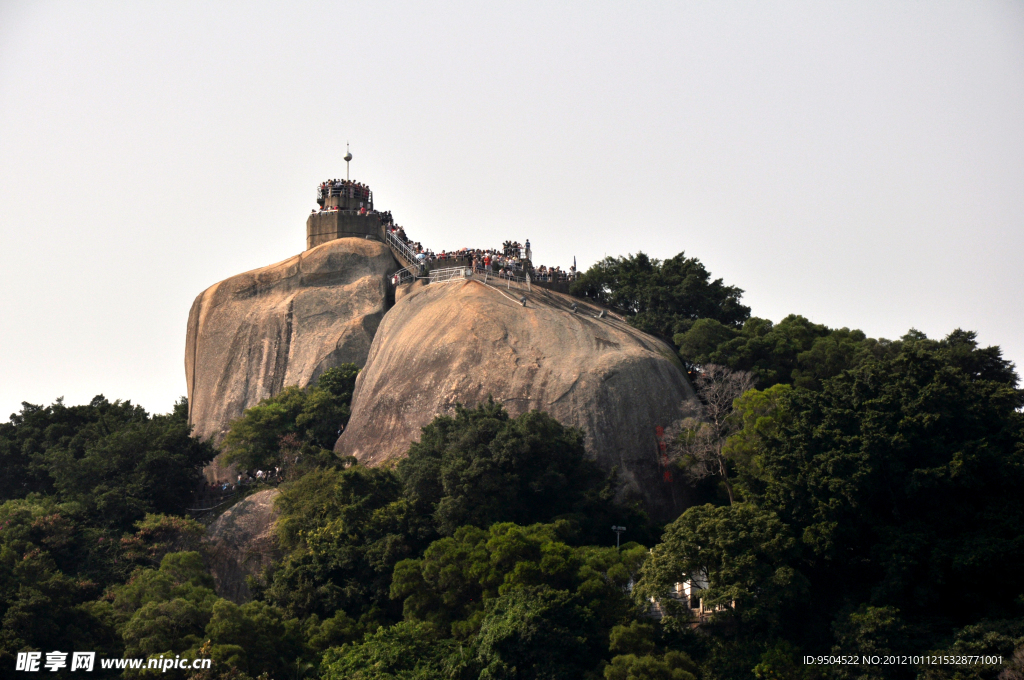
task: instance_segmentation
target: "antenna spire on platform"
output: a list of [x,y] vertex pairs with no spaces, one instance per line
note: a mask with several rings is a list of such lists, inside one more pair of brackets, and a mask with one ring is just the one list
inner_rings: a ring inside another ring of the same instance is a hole
[[346,181],[350,181],[349,170],[349,163],[353,157],[349,150],[349,144],[350,143],[346,142],[346,155],[343,157],[346,162]]

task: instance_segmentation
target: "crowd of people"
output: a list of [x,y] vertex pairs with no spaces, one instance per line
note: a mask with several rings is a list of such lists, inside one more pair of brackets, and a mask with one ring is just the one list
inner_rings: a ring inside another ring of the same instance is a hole
[[329,179],[319,185],[317,195],[317,204],[324,206],[328,197],[333,196],[340,196],[359,201],[366,205],[372,204],[372,193],[367,185],[351,180]]
[[507,241],[503,242],[502,254],[507,258],[518,257],[527,259],[531,259],[530,246],[529,238],[525,241],[525,246],[516,241]]
[[372,200],[372,193],[366,185],[354,181],[331,179],[318,186],[318,203],[321,207],[320,212],[339,210],[335,207],[324,208],[328,196],[345,196],[359,200],[365,205],[359,209],[360,214],[371,214],[379,216],[382,225],[409,248],[422,264],[434,267],[457,266],[471,266],[475,271],[508,278],[525,278],[528,274],[533,282],[560,283],[572,281],[577,275],[575,265],[566,271],[558,267],[534,266],[531,245],[529,239],[522,243],[514,240],[505,240],[500,251],[495,249],[463,248],[457,250],[436,252],[424,247],[422,243],[411,239],[402,226],[396,224],[390,211],[378,212],[368,208]]
[[[341,212],[344,210],[337,206],[329,206],[331,207],[322,208],[318,210],[315,209],[311,210],[311,214],[314,214],[328,212]],[[367,208],[365,205],[356,210],[352,210],[349,212],[355,212],[361,215],[377,214],[376,212]]]
[[388,230],[415,253],[420,260],[425,260],[431,251],[424,249],[422,243],[413,241],[408,237],[403,227],[394,223],[390,216],[390,212],[386,213],[389,218],[383,222],[384,228]]
[[216,484],[204,483],[197,491],[194,499],[195,507],[200,508],[213,506],[236,493],[254,485],[261,483],[275,485],[283,481],[283,470],[279,467],[266,470],[247,471],[237,474],[235,481],[224,481]]
[[463,248],[457,250],[436,252],[423,247],[422,243],[410,239],[403,228],[390,221],[385,226],[412,250],[421,263],[438,267],[453,266],[471,266],[476,272],[489,274],[503,278],[525,278],[528,273],[532,281],[551,283],[562,283],[572,281],[577,275],[575,265],[564,271],[559,267],[533,266],[531,245],[528,239],[523,244],[510,240],[503,242],[501,251],[495,249]]
[[534,270],[534,280],[542,282],[556,283],[571,282],[577,277],[577,272],[575,266],[570,266],[569,270],[562,270],[559,266],[549,267],[542,265]]
[[523,279],[528,273],[531,280],[535,282],[556,283],[568,282],[576,278],[576,269],[574,265],[567,271],[557,267],[549,267],[545,265],[534,266],[532,262],[532,253],[529,240],[523,245],[512,241],[504,242],[502,252],[494,250],[471,250],[473,267],[476,272],[494,274],[503,277],[510,276]]

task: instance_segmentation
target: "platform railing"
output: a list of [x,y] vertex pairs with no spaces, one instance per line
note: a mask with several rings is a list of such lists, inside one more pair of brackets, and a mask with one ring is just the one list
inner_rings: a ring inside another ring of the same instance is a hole
[[483,274],[482,280],[486,284],[496,286],[505,285],[508,290],[514,286],[518,288],[523,288],[529,292],[531,289],[531,279],[528,272],[524,272],[524,276],[517,276],[507,272],[503,273],[499,271],[498,273],[490,272],[485,270],[478,270],[478,272]]
[[429,273],[429,283],[444,283],[457,280],[461,280],[472,277],[473,273],[471,269],[467,267],[456,267],[451,268],[431,270]]

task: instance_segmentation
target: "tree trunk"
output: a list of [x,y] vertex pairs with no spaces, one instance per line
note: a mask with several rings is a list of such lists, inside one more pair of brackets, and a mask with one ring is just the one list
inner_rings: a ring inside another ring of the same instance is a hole
[[730,483],[727,475],[726,462],[719,448],[718,458],[720,475],[721,475],[723,483],[726,488],[729,500],[730,506],[734,505],[734,498]]

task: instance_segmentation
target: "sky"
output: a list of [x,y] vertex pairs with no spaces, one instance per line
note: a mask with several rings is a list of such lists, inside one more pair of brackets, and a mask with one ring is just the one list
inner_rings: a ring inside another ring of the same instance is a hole
[[304,249],[304,226],[321,180],[343,176],[346,142],[352,143],[352,177],[372,187],[377,209],[390,210],[412,238],[435,250],[497,246],[506,239],[531,240],[536,263],[585,268],[604,257],[644,252],[661,260],[685,251],[730,285],[741,287],[754,315],[776,321],[793,312],[831,327],[859,328],[872,337],[897,338],[913,327],[935,338],[965,327],[1024,367],[1024,2],[443,2],[61,2],[0,0],[0,413],[3,420],[23,403],[85,403],[98,393],[166,413],[185,392],[184,349],[188,310],[198,293],[229,276],[286,259]]

